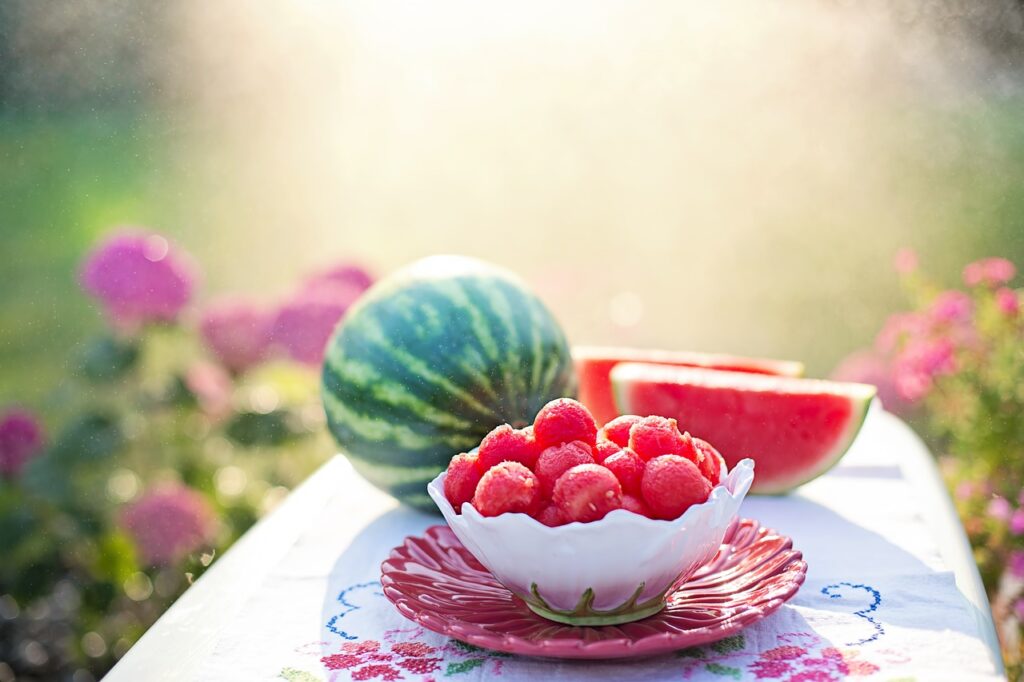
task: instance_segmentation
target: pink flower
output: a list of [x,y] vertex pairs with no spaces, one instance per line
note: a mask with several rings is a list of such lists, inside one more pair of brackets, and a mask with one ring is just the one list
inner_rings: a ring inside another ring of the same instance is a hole
[[941,293],[934,299],[928,311],[929,318],[938,323],[956,323],[969,321],[973,310],[973,303],[970,297],[962,291],[950,290]]
[[1015,317],[1018,315],[1020,306],[1017,292],[1007,287],[999,288],[995,293],[995,299],[997,307],[1002,313],[1008,317]]
[[956,487],[954,491],[954,495],[958,500],[965,501],[970,499],[975,495],[976,487],[972,481],[961,481]]
[[185,376],[185,383],[187,388],[196,398],[203,411],[215,418],[226,416],[230,412],[233,387],[232,379],[221,366],[210,362],[197,362],[187,369]]
[[206,499],[198,492],[180,484],[166,484],[152,490],[140,499],[122,509],[119,519],[119,524],[133,540],[144,563],[148,565],[161,566],[172,565],[203,546],[213,537],[216,523],[214,513]]
[[989,515],[994,518],[1001,521],[1007,521],[1010,517],[1012,512],[1012,508],[1009,502],[1004,498],[1000,496],[995,496],[989,503],[987,510]]
[[913,249],[907,248],[901,248],[896,253],[894,259],[894,267],[897,272],[902,275],[907,275],[918,269],[918,255]]
[[893,372],[897,393],[905,400],[912,402],[922,399],[931,389],[935,377],[951,373],[956,370],[955,349],[953,342],[947,338],[913,340],[897,355],[893,362]]
[[875,339],[875,348],[883,354],[891,353],[909,340],[917,338],[928,333],[930,329],[929,321],[922,315],[915,313],[897,313],[889,316]]
[[1008,562],[1008,568],[1013,576],[1019,578],[1024,578],[1024,551],[1016,550],[1010,551]]
[[373,277],[363,267],[353,264],[343,264],[316,274],[306,280],[303,288],[307,290],[318,290],[326,288],[334,288],[349,291],[357,296],[370,287],[374,281]]
[[888,363],[876,352],[869,350],[855,351],[843,359],[832,372],[830,376],[833,380],[863,383],[874,385],[878,390],[878,396],[884,407],[893,412],[900,413],[910,406],[897,392]]
[[1011,532],[1015,535],[1019,535],[1024,534],[1024,509],[1017,509],[1010,518],[1009,526]]
[[248,301],[232,298],[223,298],[208,305],[203,312],[200,322],[200,331],[205,344],[224,366],[235,372],[243,371],[265,360],[269,352],[271,325],[273,321],[273,315]]
[[5,412],[0,419],[0,475],[13,478],[19,474],[27,462],[40,453],[44,440],[43,428],[33,414],[26,410],[14,408]]
[[1014,612],[1018,621],[1020,622],[1024,622],[1024,599],[1020,599],[1015,602],[1014,607]]
[[131,327],[145,322],[174,320],[188,302],[193,290],[195,274],[189,257],[171,246],[167,239],[157,234],[133,230],[126,230],[114,234],[101,243],[88,254],[81,270],[80,281],[85,291],[99,300],[107,313],[116,323]]
[[308,291],[301,292],[283,305],[278,311],[271,326],[271,337],[273,345],[282,348],[289,357],[307,365],[317,366],[322,362],[328,340],[337,324],[349,307],[353,299],[334,296],[332,291]]
[[963,271],[963,281],[969,286],[976,286],[980,284],[995,286],[1009,282],[1015,275],[1015,267],[1012,262],[1004,258],[986,258],[968,264]]

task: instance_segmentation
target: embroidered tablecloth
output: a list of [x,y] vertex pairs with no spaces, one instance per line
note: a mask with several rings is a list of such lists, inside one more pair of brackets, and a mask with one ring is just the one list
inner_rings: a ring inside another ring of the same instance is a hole
[[856,443],[838,467],[792,496],[747,499],[741,513],[792,537],[809,564],[807,581],[795,598],[778,612],[734,636],[712,644],[639,661],[615,662],[564,662],[523,658],[483,650],[434,634],[403,618],[380,593],[379,565],[392,547],[440,519],[403,508],[361,481],[347,465],[336,465],[336,491],[268,571],[217,635],[211,651],[193,669],[193,680],[453,680],[795,680],[986,680],[1003,678],[991,650],[991,624],[984,609],[970,603],[956,584],[953,571],[926,505],[948,504],[935,481],[930,494],[908,472],[911,448],[922,447],[901,421],[874,409]]

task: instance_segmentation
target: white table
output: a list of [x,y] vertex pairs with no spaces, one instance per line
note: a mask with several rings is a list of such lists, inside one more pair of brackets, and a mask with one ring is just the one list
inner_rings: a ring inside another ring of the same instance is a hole
[[[899,419],[874,407],[853,449],[831,472],[788,496],[748,498],[741,513],[791,536],[797,549],[804,549],[809,566],[808,582],[843,571],[884,569],[935,572],[951,571],[966,603],[958,622],[942,624],[968,632],[979,642],[976,664],[998,675],[1003,671],[988,604],[963,531],[931,457],[917,436]],[[287,501],[250,531],[188,590],[124,657],[106,679],[113,681],[221,679],[224,669],[213,678],[204,673],[218,644],[234,635],[230,625],[244,608],[253,609],[251,597],[268,590],[268,577],[275,569],[291,575],[309,570],[310,575],[338,570],[338,566],[324,565],[325,555],[336,559],[370,522],[388,536],[381,547],[399,544],[406,533],[440,522],[440,518],[396,508],[394,501],[364,485],[343,457],[337,456],[291,494]],[[913,529],[900,535],[903,546],[894,547],[877,528],[886,528],[891,517],[893,533],[900,534],[899,524],[917,523],[923,531]],[[363,571],[372,571],[387,552],[374,547],[371,556],[352,555]],[[303,607],[300,600],[280,606],[282,632]],[[277,670],[265,670],[254,677],[260,679],[277,679]],[[261,626],[253,617],[253,629],[273,627],[274,615]],[[249,673],[237,679],[255,679]],[[225,654],[218,650],[221,665]]]

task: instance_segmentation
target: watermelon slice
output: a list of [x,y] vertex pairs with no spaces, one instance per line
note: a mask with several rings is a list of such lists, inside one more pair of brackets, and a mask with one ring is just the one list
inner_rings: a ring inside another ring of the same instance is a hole
[[870,385],[695,368],[626,363],[617,366],[610,372],[617,405],[623,412],[641,415],[659,415],[677,419],[680,429],[708,441],[719,450],[730,467],[746,456],[757,462],[752,492],[779,493],[787,491],[825,472],[846,452],[860,429],[876,388]]
[[620,414],[616,408],[609,377],[612,367],[624,362],[638,362],[662,365],[701,367],[734,371],[789,376],[802,376],[803,365],[797,362],[682,351],[649,350],[633,348],[577,346],[573,348],[572,353],[579,384],[579,400],[589,408],[599,424],[604,424]]

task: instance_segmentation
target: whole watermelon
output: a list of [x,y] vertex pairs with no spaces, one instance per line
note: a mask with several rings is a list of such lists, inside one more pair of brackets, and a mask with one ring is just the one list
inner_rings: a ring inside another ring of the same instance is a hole
[[446,467],[452,456],[477,446],[484,435],[499,424],[527,425],[548,400],[575,394],[575,376],[566,338],[548,309],[509,272],[477,260],[454,256],[434,256],[417,262],[376,283],[348,313],[329,341],[323,368],[323,400],[329,428],[359,473],[372,483],[409,505],[436,512],[425,485]]

